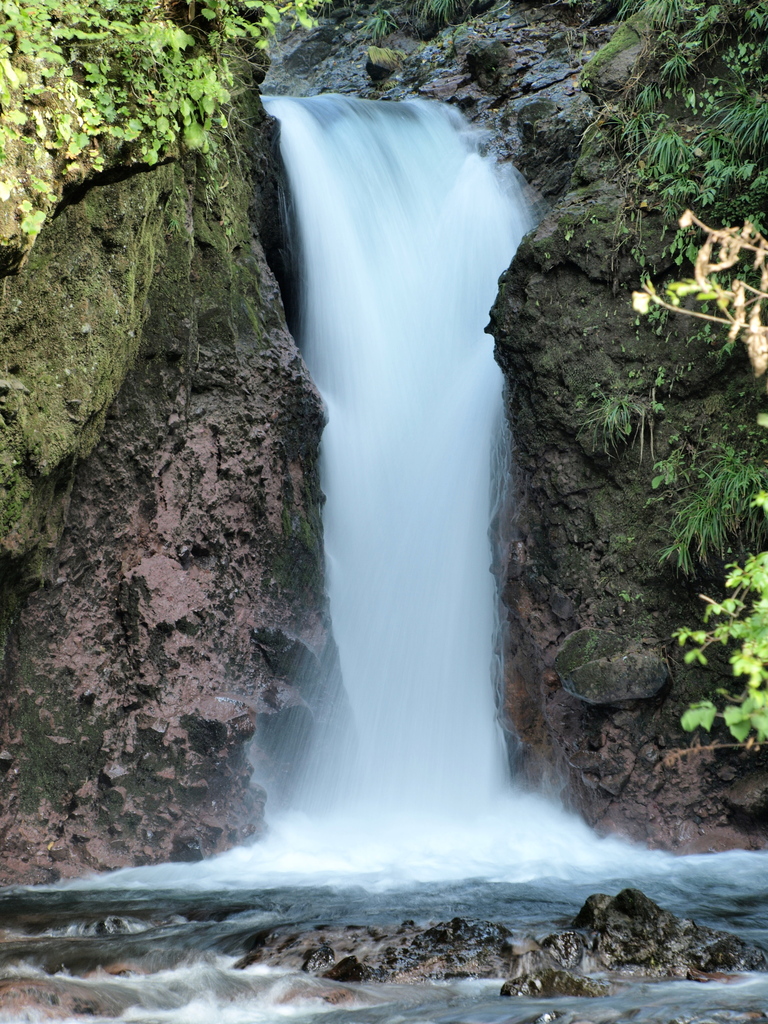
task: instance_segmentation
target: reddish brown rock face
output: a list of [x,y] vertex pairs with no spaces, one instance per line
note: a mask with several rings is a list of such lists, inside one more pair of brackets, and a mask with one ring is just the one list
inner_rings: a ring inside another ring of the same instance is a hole
[[[717,374],[707,345],[682,318],[660,334],[634,317],[629,293],[641,274],[627,243],[611,250],[612,231],[624,199],[583,163],[576,170],[583,187],[572,191],[524,241],[503,280],[492,318],[498,357],[508,380],[508,409],[515,441],[517,503],[502,581],[507,620],[505,712],[524,744],[522,758],[529,781],[555,788],[595,827],[658,847],[684,852],[763,847],[768,839],[768,819],[761,801],[736,802],[766,754],[731,749],[690,753],[691,736],[682,731],[679,718],[690,702],[710,695],[729,682],[729,665],[711,649],[708,668],[686,665],[673,630],[700,622],[703,608],[699,593],[722,593],[722,565],[697,566],[697,577],[687,580],[659,555],[669,543],[672,501],[653,490],[654,462],[668,458],[685,445],[719,445],[751,412],[750,403],[760,399],[745,358],[735,358]],[[652,426],[654,455],[650,456],[651,430],[646,422],[624,442],[606,450],[585,425],[599,394],[650,394],[667,367],[686,367],[674,385],[658,386],[664,404]],[[570,682],[555,660],[579,631],[620,635],[617,665],[633,670],[603,700]],[[658,239],[659,224],[651,214],[643,223],[645,253],[661,275],[667,269]],[[746,396],[734,407],[730,423],[721,396],[730,389]],[[726,745],[731,738],[723,727],[711,738]],[[609,178],[608,157],[600,173]]]
[[[193,860],[224,849],[263,831],[264,790],[251,776],[269,784],[286,769],[276,746],[249,749],[258,722],[300,708],[311,727],[312,711],[299,689],[298,659],[270,659],[262,636],[275,637],[315,666],[328,648],[324,611],[317,451],[323,420],[322,405],[284,320],[279,293],[257,239],[227,237],[224,211],[188,200],[192,234],[170,232],[155,266],[140,356],[111,408],[98,445],[75,473],[63,534],[41,584],[16,615],[6,644],[2,696],[0,831],[4,854],[1,882],[36,882],[83,872],[165,860]],[[175,186],[193,194],[203,183],[178,169]],[[247,196],[241,214],[247,224]]]

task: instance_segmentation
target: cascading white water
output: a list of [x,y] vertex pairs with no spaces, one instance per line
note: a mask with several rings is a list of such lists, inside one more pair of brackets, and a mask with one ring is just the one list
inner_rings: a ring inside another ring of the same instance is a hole
[[325,95],[309,100],[270,98],[265,105],[281,123],[281,145],[297,221],[301,260],[301,345],[329,412],[322,444],[322,481],[327,498],[324,519],[331,616],[355,729],[341,749],[321,752],[326,766],[337,768],[335,782],[312,768],[309,779],[324,779],[311,798],[313,807],[342,793],[345,803],[363,802],[378,812],[452,808],[457,815],[498,798],[503,781],[503,753],[490,684],[495,604],[489,545],[491,443],[500,418],[502,380],[485,327],[498,280],[531,218],[512,180],[504,185],[452,110],[428,103],[388,104]]

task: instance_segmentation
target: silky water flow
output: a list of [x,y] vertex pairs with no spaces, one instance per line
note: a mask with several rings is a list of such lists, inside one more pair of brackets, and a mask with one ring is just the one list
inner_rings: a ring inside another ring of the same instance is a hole
[[[272,813],[267,839],[200,863],[131,869],[48,889],[13,891],[0,895],[5,932],[29,955],[31,978],[46,959],[60,966],[57,992],[104,999],[105,1016],[149,1024],[245,1024],[325,1017],[361,1024],[440,1021],[444,1024],[531,1022],[549,1007],[528,999],[501,1000],[498,980],[415,986],[361,986],[352,1002],[336,1008],[322,999],[324,981],[258,966],[243,973],[232,968],[254,932],[290,923],[291,928],[466,918],[502,922],[519,933],[541,934],[570,920],[588,893],[637,886],[675,912],[768,943],[766,855],[742,852],[677,858],[597,835],[553,800],[516,790],[508,775],[492,684],[496,606],[489,534],[493,495],[492,456],[501,423],[501,379],[485,327],[498,282],[530,220],[515,178],[501,175],[455,110],[426,103],[391,104],[327,96],[308,99],[269,98],[266,107],[279,120],[297,244],[298,328],[302,349],[328,410],[321,465],[330,610],[346,696],[336,733],[320,739],[307,761],[293,807]],[[737,985],[633,984],[603,1000],[557,1000],[564,1021],[710,1022],[768,1008],[768,985],[762,975]],[[87,959],[88,942],[113,943],[113,955],[143,964],[144,976],[71,978]],[[103,928],[116,934],[90,939],[98,915]],[[0,970],[17,980],[28,968],[9,966]]]
[[489,543],[491,441],[500,419],[501,377],[485,327],[498,279],[528,222],[526,210],[511,181],[505,191],[491,164],[480,157],[449,110],[424,104],[386,105],[339,97],[323,97],[308,101],[273,99],[266,105],[281,122],[281,145],[295,213],[302,293],[299,331],[303,352],[326,405],[329,419],[323,435],[321,475],[327,499],[323,517],[331,617],[352,717],[348,734],[336,749],[319,751],[334,773],[330,778],[311,764],[303,802],[312,809],[342,804],[362,815],[446,811],[460,815],[497,798],[504,783],[502,741],[495,720],[490,672],[494,625],[494,592]]

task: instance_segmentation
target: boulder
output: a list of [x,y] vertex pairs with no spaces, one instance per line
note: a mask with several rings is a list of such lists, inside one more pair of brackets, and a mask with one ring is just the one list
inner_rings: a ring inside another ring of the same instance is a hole
[[323,978],[339,982],[360,982],[370,980],[373,976],[373,971],[365,964],[360,962],[356,956],[350,955],[342,959],[322,975]]
[[752,817],[760,817],[768,815],[768,772],[757,772],[738,781],[725,793],[725,801],[733,809],[744,813]]
[[471,43],[466,54],[466,64],[472,78],[486,88],[492,87],[498,78],[501,70],[509,61],[509,52],[506,46],[498,39],[479,38]]
[[598,980],[577,975],[569,971],[554,969],[545,969],[538,973],[525,975],[506,981],[501,988],[500,996],[521,996],[551,998],[565,996],[594,998],[607,995],[610,987]]
[[763,952],[732,934],[697,925],[693,921],[679,918],[659,906],[639,890],[627,888],[614,897],[598,893],[589,897],[573,922],[573,928],[584,929],[590,933],[592,952],[601,966],[607,970],[658,977],[686,977],[691,970],[707,973],[721,971],[766,970],[768,966]]
[[555,659],[555,668],[564,688],[579,699],[594,705],[612,705],[655,697],[665,685],[669,677],[669,671],[665,661],[656,653],[629,642],[617,635],[603,630],[584,628],[569,635],[561,646]]
[[581,79],[582,88],[600,100],[604,100],[620,92],[628,85],[637,63],[645,47],[645,42],[649,29],[646,21],[641,15],[636,15],[619,26],[609,42],[597,52],[582,70]]
[[370,46],[367,51],[366,71],[372,81],[378,82],[383,81],[402,65],[402,54],[395,50],[384,47]]

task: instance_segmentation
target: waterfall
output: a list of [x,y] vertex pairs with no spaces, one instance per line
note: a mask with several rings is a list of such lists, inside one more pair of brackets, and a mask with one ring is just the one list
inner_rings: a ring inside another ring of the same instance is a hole
[[195,865],[174,864],[124,870],[104,878],[99,885],[363,885],[378,892],[405,883],[473,879],[525,882],[539,878],[604,878],[619,866],[630,877],[668,873],[671,858],[596,835],[578,818],[540,795],[519,791],[510,783],[494,699],[494,636],[497,602],[491,568],[490,517],[500,489],[491,468],[499,459],[502,379],[484,328],[501,273],[530,221],[514,178],[506,179],[478,150],[477,139],[454,110],[427,103],[388,104],[335,96],[306,99],[270,98],[265,105],[280,120],[282,154],[288,175],[296,233],[300,344],[328,409],[321,465],[330,610],[350,713],[337,715],[338,729],[319,738],[292,809],[269,809],[270,831],[265,839]]
[[502,381],[485,328],[498,281],[530,219],[514,181],[503,181],[459,116],[447,107],[419,102],[394,104],[323,95],[312,99],[268,98],[267,110],[279,119],[281,152],[288,176],[300,262],[300,345],[329,412],[322,443],[321,479],[326,498],[324,523],[331,618],[353,721],[349,734],[310,767],[305,803],[316,809],[326,803],[363,804],[378,811],[451,809],[458,814],[497,799],[504,782],[504,751],[495,715],[491,676],[495,599],[489,542],[491,445],[500,422]]

